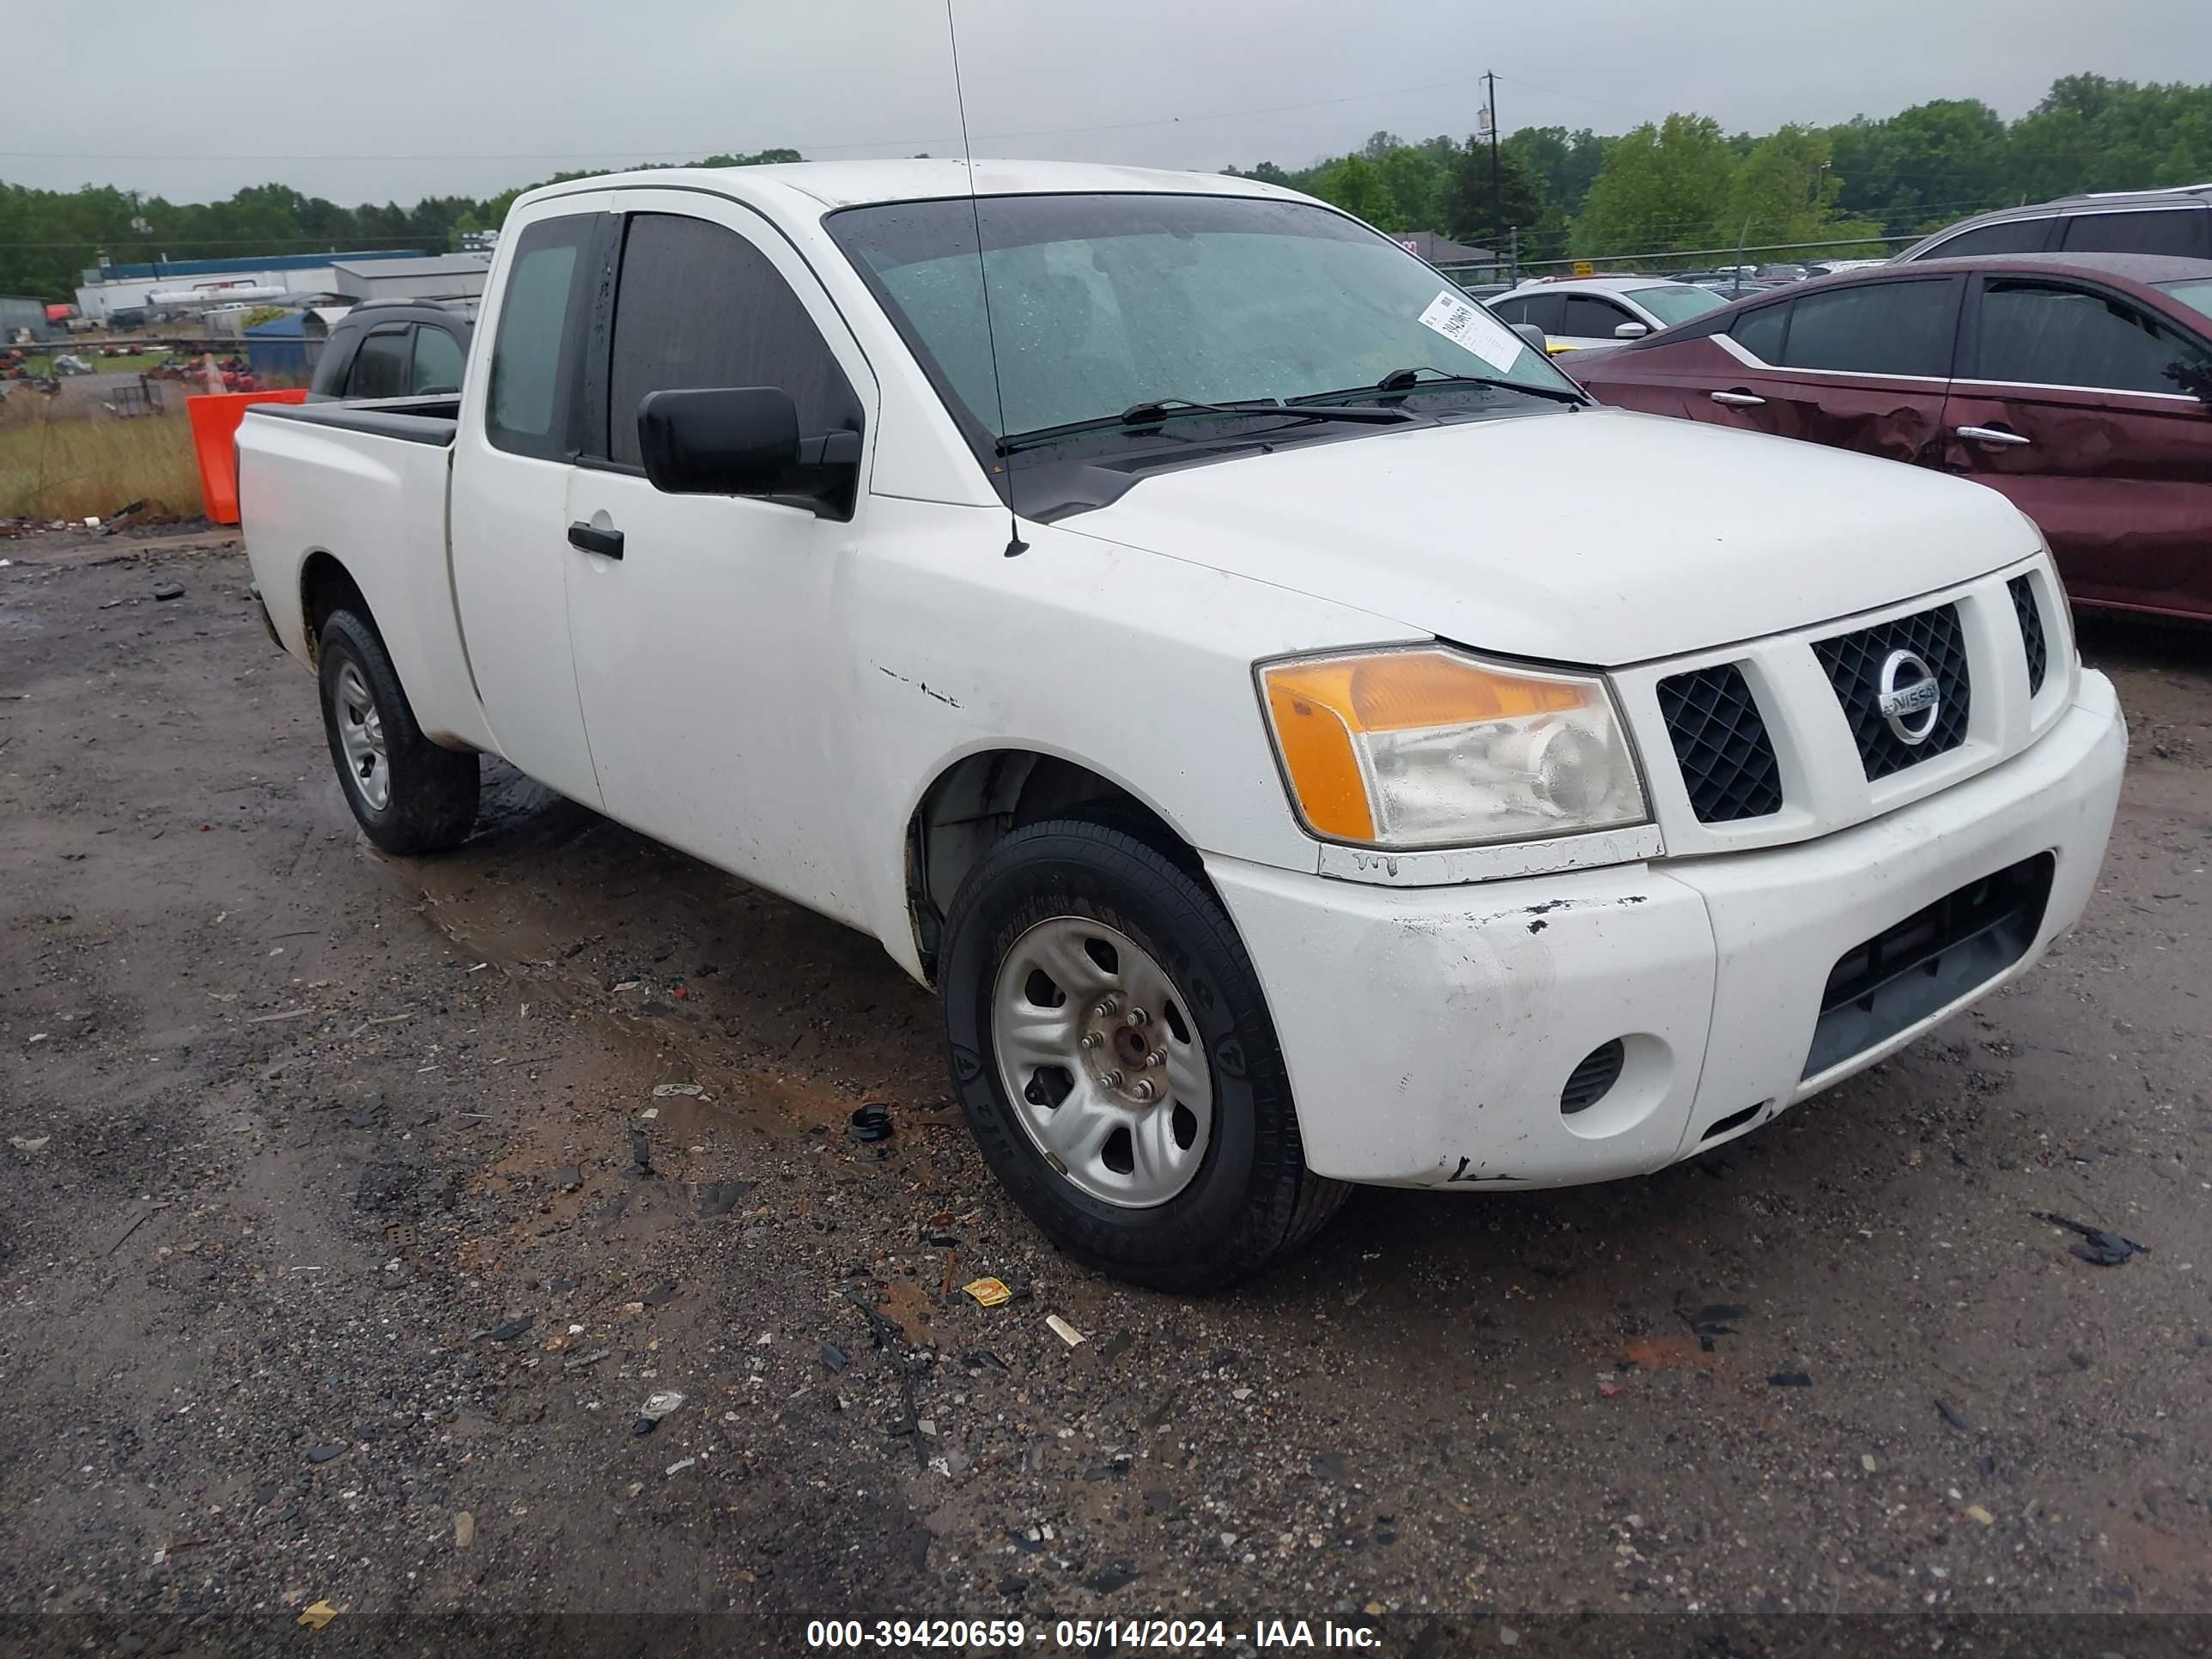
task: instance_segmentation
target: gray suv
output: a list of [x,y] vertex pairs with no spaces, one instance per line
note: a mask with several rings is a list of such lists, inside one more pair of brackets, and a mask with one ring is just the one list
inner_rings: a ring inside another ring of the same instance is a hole
[[1983,214],[1946,228],[1896,254],[1893,264],[1930,258],[1997,256],[2046,252],[2153,254],[2212,258],[2212,184],[2147,191],[2075,195],[2044,204]]

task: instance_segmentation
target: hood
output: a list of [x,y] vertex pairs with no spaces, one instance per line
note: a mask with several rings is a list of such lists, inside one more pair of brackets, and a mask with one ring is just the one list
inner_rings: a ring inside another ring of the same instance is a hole
[[2034,528],[1996,491],[1930,471],[1788,440],[1608,408],[1469,422],[1291,447],[1147,477],[1117,501],[1057,526],[1328,599],[1484,651],[1564,662],[1616,666],[1812,625],[1972,579],[2035,550]]

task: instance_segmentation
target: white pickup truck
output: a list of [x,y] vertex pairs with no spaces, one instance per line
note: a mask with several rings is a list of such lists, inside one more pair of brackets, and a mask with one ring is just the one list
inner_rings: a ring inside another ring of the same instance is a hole
[[1886,1055],[2027,968],[2084,908],[2117,806],[2125,734],[2112,686],[2078,664],[2064,596],[2035,527],[1992,491],[1928,471],[1813,446],[1607,410],[1397,244],[1331,208],[1252,180],[1060,164],[975,164],[922,161],[646,173],[546,186],[510,215],[458,399],[254,408],[239,438],[246,537],[275,638],[318,672],[332,758],[367,835],[392,853],[429,854],[469,834],[484,753],[635,829],[870,933],[943,1000],[953,1083],[988,1162],[1045,1232],[1079,1259],[1138,1281],[1186,1290],[1230,1284],[1316,1230],[1353,1182],[1477,1191],[1633,1176],[1719,1145]]

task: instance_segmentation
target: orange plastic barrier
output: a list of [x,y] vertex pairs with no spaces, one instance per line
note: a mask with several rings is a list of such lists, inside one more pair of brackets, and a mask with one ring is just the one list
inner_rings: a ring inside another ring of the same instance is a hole
[[189,395],[185,399],[186,412],[195,448],[206,516],[217,524],[234,525],[240,522],[235,435],[246,406],[257,402],[300,404],[308,397],[306,387],[265,392]]

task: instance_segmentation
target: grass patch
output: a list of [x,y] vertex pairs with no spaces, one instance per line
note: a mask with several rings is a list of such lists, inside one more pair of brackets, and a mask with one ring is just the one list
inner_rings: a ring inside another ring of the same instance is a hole
[[198,471],[186,416],[179,408],[173,412],[129,420],[88,417],[54,417],[41,411],[27,418],[0,419],[0,518],[61,519],[104,518],[136,500],[158,501],[176,513],[196,514],[201,506]]

